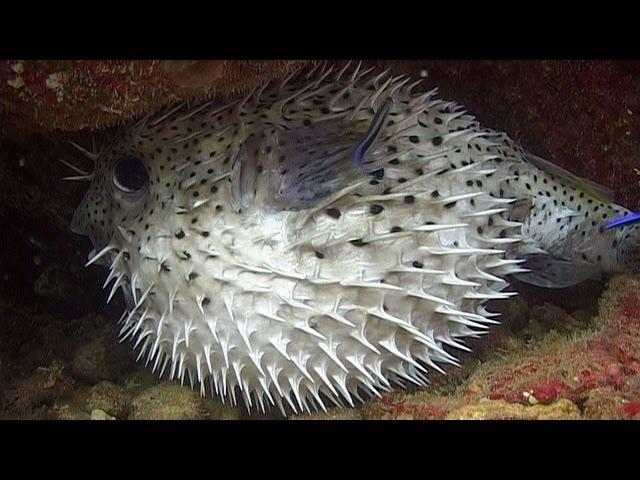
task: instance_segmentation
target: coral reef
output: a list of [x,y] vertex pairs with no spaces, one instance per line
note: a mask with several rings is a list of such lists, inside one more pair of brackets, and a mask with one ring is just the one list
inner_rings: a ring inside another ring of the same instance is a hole
[[[117,344],[115,322],[124,306],[118,297],[108,306],[100,289],[105,274],[98,268],[83,269],[88,244],[68,231],[69,220],[83,193],[83,186],[56,181],[70,172],[55,160],[62,157],[88,169],[84,159],[70,150],[67,139],[90,145],[92,128],[109,135],[110,128],[170,103],[242,93],[267,79],[280,78],[308,62],[300,61],[257,62],[241,61],[13,61],[0,61],[0,242],[11,247],[0,251],[0,418],[106,419],[157,418],[247,418],[246,413],[176,383],[159,382],[143,365],[136,364],[132,344]],[[603,282],[591,282],[567,291],[544,291],[524,285],[516,286],[523,296],[490,306],[503,313],[503,322],[486,337],[472,343],[473,354],[462,354],[462,368],[448,368],[446,377],[433,372],[430,390],[393,392],[356,409],[332,409],[326,414],[302,415],[297,418],[332,419],[558,418],[611,419],[640,419],[640,300],[638,279],[624,276],[611,279],[603,293]],[[424,76],[426,86],[439,86],[441,95],[466,105],[486,125],[509,132],[512,137],[537,154],[614,189],[618,201],[634,209],[640,201],[635,160],[639,146],[640,62],[563,61],[378,61],[397,72]]]
[[66,131],[102,127],[119,124],[135,116],[174,103],[208,97],[214,94],[225,96],[243,92],[263,82],[292,72],[302,62],[290,61],[66,61],[7,60],[0,62],[0,95],[4,111],[0,118],[4,130],[2,135],[20,138],[32,132],[58,129]]

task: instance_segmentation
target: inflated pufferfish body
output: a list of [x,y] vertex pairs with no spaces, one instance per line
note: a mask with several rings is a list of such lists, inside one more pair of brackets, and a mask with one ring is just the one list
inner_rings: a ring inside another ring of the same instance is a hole
[[194,108],[181,106],[142,121],[100,154],[89,191],[73,218],[72,229],[90,237],[95,247],[90,263],[109,260],[112,295],[121,286],[129,307],[121,319],[123,338],[132,338],[153,369],[226,397],[242,396],[248,408],[272,405],[297,411],[325,408],[327,400],[338,405],[411,383],[425,386],[429,368],[440,370],[439,363],[455,363],[449,347],[465,349],[464,339],[485,333],[494,316],[482,306],[489,299],[508,298],[506,277],[513,274],[538,285],[563,286],[576,283],[598,272],[637,268],[636,226],[602,233],[601,221],[628,211],[605,199],[603,190],[530,155],[503,134],[483,128],[455,103],[435,99],[435,91],[418,94],[409,79],[347,67],[339,71],[318,68],[258,89],[243,99],[226,104],[207,103]]

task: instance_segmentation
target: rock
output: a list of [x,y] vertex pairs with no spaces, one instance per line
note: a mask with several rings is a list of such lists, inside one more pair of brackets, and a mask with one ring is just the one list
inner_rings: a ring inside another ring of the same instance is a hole
[[42,406],[48,406],[53,405],[58,398],[68,395],[72,390],[74,386],[74,380],[67,374],[63,363],[54,360],[48,367],[38,367],[32,375],[17,383],[14,387],[7,390],[4,395],[4,407],[9,410],[24,413],[34,410]]
[[129,345],[118,343],[116,339],[110,335],[107,335],[97,338],[78,348],[72,363],[72,372],[76,378],[90,384],[95,384],[103,380],[117,380],[132,364]]
[[546,302],[542,305],[534,306],[530,309],[530,324],[528,330],[528,334],[533,338],[539,340],[544,337],[549,330],[554,329],[563,333],[568,332],[580,326],[580,322],[567,313],[565,310],[556,305]]
[[156,110],[167,104],[207,97],[215,94],[228,96],[235,92],[241,94],[256,85],[277,77],[283,77],[303,63],[302,61],[282,60],[208,60],[125,61],[119,60],[95,61],[75,61],[35,60],[11,61],[1,60],[0,65],[0,78],[7,78],[0,85],[0,134],[22,139],[30,133],[55,129],[74,130],[90,127],[99,128],[119,124],[143,113]]
[[36,294],[48,300],[66,305],[73,304],[73,302],[82,297],[82,293],[81,285],[75,283],[68,267],[57,263],[54,263],[47,266],[37,279],[34,285],[34,289]]
[[58,407],[52,409],[50,414],[52,419],[61,420],[91,420],[91,415],[80,408],[69,404],[65,404]]
[[289,419],[296,420],[359,420],[363,419],[362,409],[348,408],[344,409],[336,408],[332,408],[325,412],[293,416]]
[[145,390],[134,398],[132,402],[132,411],[129,418],[137,420],[196,420],[205,418],[206,412],[205,407],[199,393],[186,387],[183,387],[176,383],[165,382]]
[[115,420],[115,417],[109,415],[105,412],[99,409],[95,409],[91,411],[91,420]]
[[[203,419],[226,420],[237,420],[245,417],[245,410],[239,406],[234,406],[229,403],[222,403],[220,399],[209,394],[204,399],[197,391],[173,382],[164,382],[143,390],[134,397],[131,403],[132,409],[129,419],[175,419],[188,420]],[[136,389],[135,383],[126,389]],[[248,418],[254,418],[258,415],[255,414]]]
[[521,296],[517,296],[506,302],[493,302],[490,309],[500,312],[504,319],[506,324],[511,331],[517,331],[523,328],[527,324],[529,317],[529,313],[530,307]]
[[[204,407],[206,411],[207,418],[214,420],[238,420],[244,418],[245,413],[242,407],[234,406],[228,402],[224,403],[217,397],[213,398],[209,396],[205,399],[203,399]],[[257,413],[247,418],[257,418]]]
[[580,411],[576,405],[567,399],[561,399],[551,404],[545,405],[524,406],[520,404],[514,404],[508,403],[502,400],[482,400],[476,404],[472,405],[466,405],[450,412],[445,417],[445,419],[456,420],[489,420],[502,419],[525,420],[558,420],[581,419]]
[[629,419],[630,417],[625,410],[625,406],[628,402],[623,395],[616,391],[610,386],[592,389],[584,403],[583,408],[585,418],[594,420],[617,419]]
[[126,419],[131,409],[131,405],[132,395],[127,392],[124,388],[107,381],[102,381],[93,387],[86,402],[87,410],[91,411],[100,410],[111,416],[121,419]]

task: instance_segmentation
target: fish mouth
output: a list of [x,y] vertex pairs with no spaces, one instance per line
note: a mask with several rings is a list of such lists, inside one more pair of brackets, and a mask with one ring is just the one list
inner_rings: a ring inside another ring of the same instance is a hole
[[[81,221],[80,208],[77,208],[74,212],[71,222],[70,226],[70,230],[74,233],[84,236],[88,236],[88,234],[85,223]],[[96,252],[99,251],[94,249]]]
[[[99,244],[94,246],[94,247],[89,253],[87,257],[87,263],[91,263],[92,261],[100,251],[104,249],[106,245],[101,245]],[[95,263],[99,263],[101,262],[97,262]],[[77,233],[79,232],[74,232]]]

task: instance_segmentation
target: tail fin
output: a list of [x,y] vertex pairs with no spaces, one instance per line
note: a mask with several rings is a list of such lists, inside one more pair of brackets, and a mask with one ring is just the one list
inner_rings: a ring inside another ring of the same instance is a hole
[[581,178],[536,156],[525,154],[524,159],[529,168],[523,168],[522,164],[512,166],[515,179],[508,184],[509,193],[518,199],[508,219],[522,223],[522,235],[525,241],[509,254],[526,260],[522,266],[530,272],[519,274],[515,277],[524,282],[547,288],[565,288],[594,277],[602,272],[624,270],[618,251],[622,233],[616,229],[609,231],[603,228],[607,221],[616,218],[628,210],[613,203],[612,191],[587,179]]

